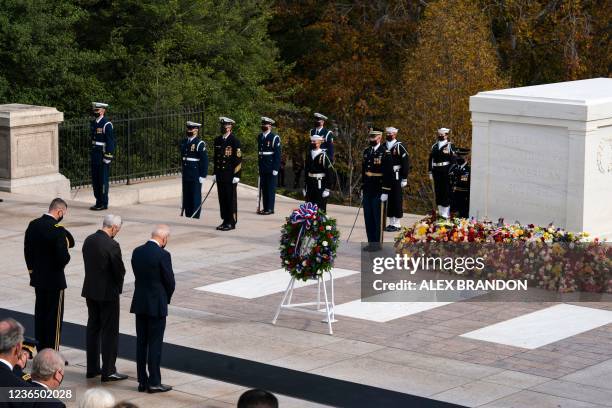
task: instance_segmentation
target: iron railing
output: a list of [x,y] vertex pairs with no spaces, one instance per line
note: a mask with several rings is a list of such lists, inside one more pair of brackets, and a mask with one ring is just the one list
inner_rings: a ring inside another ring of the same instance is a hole
[[[131,181],[176,174],[180,173],[181,168],[179,148],[180,142],[185,136],[185,122],[189,120],[204,124],[204,106],[176,111],[159,111],[151,113],[137,113],[133,112],[115,113],[108,115],[113,125],[116,142],[116,149],[110,171],[110,182],[130,184]],[[72,189],[91,185],[90,160],[91,141],[90,128],[91,117],[67,120],[61,124],[59,130],[59,158],[60,172],[70,179]]]

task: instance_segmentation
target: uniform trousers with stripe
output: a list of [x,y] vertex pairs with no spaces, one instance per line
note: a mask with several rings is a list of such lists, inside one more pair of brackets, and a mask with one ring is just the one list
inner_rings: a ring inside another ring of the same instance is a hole
[[[202,186],[199,180],[192,181],[188,181],[183,178],[182,184],[183,204],[183,208],[185,212],[186,217],[200,218],[201,208],[199,210],[198,208],[200,205],[202,198],[201,190]],[[194,215],[194,212],[197,208],[198,210]]]
[[35,293],[36,297],[35,304],[35,337],[38,342],[37,350],[39,351],[46,348],[59,349],[64,309],[64,289],[47,289],[35,288]]
[[364,192],[362,202],[365,225],[368,242],[372,243],[376,243],[380,242],[381,230],[382,213],[381,209],[383,208],[380,198],[381,193],[375,194]]

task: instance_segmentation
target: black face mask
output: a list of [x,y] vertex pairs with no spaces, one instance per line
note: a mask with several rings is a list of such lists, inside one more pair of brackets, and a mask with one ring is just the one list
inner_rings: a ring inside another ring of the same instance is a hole
[[314,150],[318,148],[316,143],[311,143],[311,149]]
[[262,125],[261,128],[262,132],[266,132],[268,129],[269,128],[265,125]]
[[62,213],[62,215],[58,217],[57,222],[60,223],[63,219],[64,218],[63,215]]
[[321,123],[317,121],[317,122],[314,123],[315,128],[323,125]]
[[392,141],[394,140],[393,136],[389,135],[387,135],[386,138],[387,141]]
[[93,114],[95,118],[97,118],[101,116],[101,112],[94,112]]
[[195,136],[195,132],[191,131],[187,131],[186,134],[188,138],[193,137],[191,136]]
[[438,135],[438,141],[442,141],[445,140],[445,136],[443,135]]
[[379,143],[375,140],[370,140],[369,142],[372,147],[377,145]]

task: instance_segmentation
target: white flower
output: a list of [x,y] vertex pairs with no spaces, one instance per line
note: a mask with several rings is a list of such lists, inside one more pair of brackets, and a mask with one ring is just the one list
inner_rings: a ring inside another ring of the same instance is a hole
[[333,228],[329,225],[327,227],[326,225],[326,230],[329,231]]
[[307,264],[306,260],[305,262],[304,260],[302,263],[303,266],[306,266]]
[[327,241],[323,241],[322,244],[324,247],[328,246],[328,242]]
[[287,260],[285,260],[285,264],[289,264],[289,261]]

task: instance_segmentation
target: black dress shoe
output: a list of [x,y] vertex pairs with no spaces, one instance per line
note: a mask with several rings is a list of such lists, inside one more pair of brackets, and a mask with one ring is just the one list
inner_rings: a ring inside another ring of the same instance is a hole
[[101,206],[94,205],[89,208],[89,209],[93,211],[99,211],[105,209],[103,208],[105,207]]
[[274,211],[268,210],[264,211],[263,210],[262,215],[269,215],[274,214]]
[[142,384],[139,384],[138,387],[138,392],[145,392],[147,389],[146,385]]
[[225,226],[225,224],[223,223],[216,227],[217,230],[222,230]]
[[123,374],[116,372],[108,376],[102,376],[101,381],[103,382],[107,382],[118,381],[128,379],[128,375]]
[[153,386],[149,386],[147,390],[148,393],[156,393],[167,392],[173,389],[172,388],[172,387],[168,385],[160,384],[161,385]]
[[231,225],[223,225],[219,228],[217,228],[221,231],[228,231],[232,229],[233,229]]
[[86,378],[91,379],[89,378],[94,378],[101,374],[101,372],[97,371],[99,372],[90,373],[86,373]]

